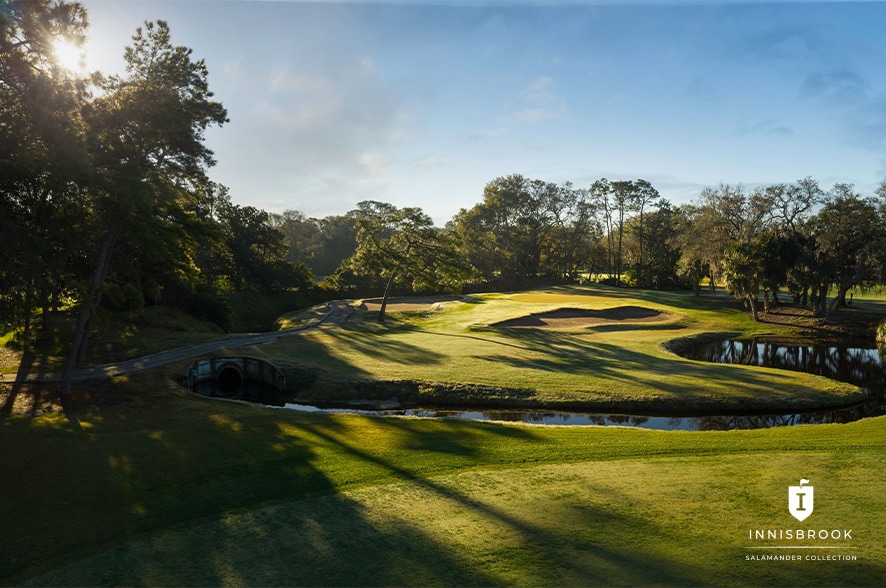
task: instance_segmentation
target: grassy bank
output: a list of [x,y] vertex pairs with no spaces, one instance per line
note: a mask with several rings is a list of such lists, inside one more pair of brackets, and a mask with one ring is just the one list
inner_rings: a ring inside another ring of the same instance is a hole
[[[329,402],[397,397],[408,403],[538,407],[667,414],[766,411],[834,406],[860,399],[860,393],[851,386],[807,374],[752,367],[713,364],[682,359],[669,350],[668,341],[714,334],[791,336],[801,334],[799,330],[775,324],[752,322],[745,312],[724,301],[708,301],[683,294],[634,291],[596,286],[509,294],[489,294],[438,304],[421,311],[391,312],[387,324],[376,323],[374,313],[358,308],[344,326],[247,350],[249,354],[269,360],[283,369],[293,390],[306,402]],[[616,312],[627,307],[660,312],[660,317],[645,321],[609,320],[563,328],[503,328],[500,323],[565,308]]]
[[[6,538],[0,557],[0,581],[5,584],[84,585],[211,585],[472,584],[587,585],[591,584],[874,585],[886,583],[886,506],[879,470],[886,453],[883,418],[848,424],[715,433],[658,432],[613,428],[544,428],[449,421],[292,413],[190,396],[154,374],[112,384],[117,401],[39,417],[1,417],[0,525]],[[748,540],[748,530],[760,528],[852,529],[852,562],[746,560],[746,556],[786,552],[748,549],[778,542]],[[804,476],[816,491],[814,515],[801,525],[788,514],[786,493]]]

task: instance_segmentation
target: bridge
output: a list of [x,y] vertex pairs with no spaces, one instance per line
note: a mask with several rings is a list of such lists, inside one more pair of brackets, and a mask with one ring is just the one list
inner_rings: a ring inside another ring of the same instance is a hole
[[187,387],[194,391],[205,386],[213,387],[215,393],[208,395],[228,397],[237,397],[246,383],[255,383],[264,384],[273,388],[281,394],[285,391],[285,377],[279,369],[271,364],[262,360],[246,357],[217,357],[195,361],[188,368],[186,374]]

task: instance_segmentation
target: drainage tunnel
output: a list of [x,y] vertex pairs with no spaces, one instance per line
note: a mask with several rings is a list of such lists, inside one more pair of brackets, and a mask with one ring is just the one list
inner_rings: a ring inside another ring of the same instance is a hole
[[245,357],[221,357],[195,361],[189,367],[186,374],[186,385],[192,391],[205,396],[228,398],[278,406],[285,404],[285,378],[279,369],[266,361]]

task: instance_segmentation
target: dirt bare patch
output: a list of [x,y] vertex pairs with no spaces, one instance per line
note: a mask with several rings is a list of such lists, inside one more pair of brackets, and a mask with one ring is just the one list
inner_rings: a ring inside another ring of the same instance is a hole
[[499,322],[492,325],[498,327],[537,328],[549,328],[553,329],[576,328],[603,324],[622,323],[658,322],[672,319],[673,315],[649,308],[634,306],[624,306],[608,309],[598,310],[571,308],[564,308]]
[[[401,297],[389,299],[386,309],[387,312],[414,311],[425,311],[434,310],[437,305],[448,302],[460,300],[460,296],[453,296],[448,296],[406,297]],[[372,311],[379,311],[382,303],[382,298],[377,298],[373,299],[367,299],[362,302],[361,309]]]

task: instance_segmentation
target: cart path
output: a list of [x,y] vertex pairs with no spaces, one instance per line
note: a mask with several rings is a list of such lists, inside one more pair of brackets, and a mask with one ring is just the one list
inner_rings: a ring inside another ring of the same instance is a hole
[[[101,379],[158,367],[179,361],[226,349],[246,346],[272,343],[281,338],[291,336],[309,331],[334,327],[343,323],[353,311],[348,302],[339,300],[326,303],[327,310],[323,316],[300,327],[265,333],[234,334],[226,338],[167,350],[130,360],[75,370],[72,377],[73,381],[80,381],[94,379]],[[13,379],[2,379],[3,383],[18,384],[61,381],[62,372],[20,374]]]

